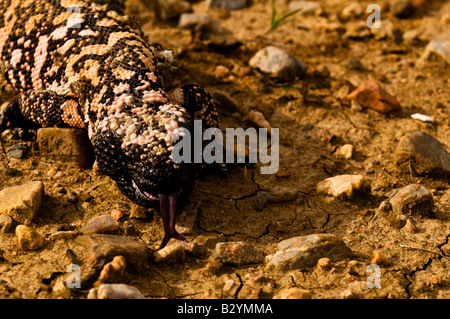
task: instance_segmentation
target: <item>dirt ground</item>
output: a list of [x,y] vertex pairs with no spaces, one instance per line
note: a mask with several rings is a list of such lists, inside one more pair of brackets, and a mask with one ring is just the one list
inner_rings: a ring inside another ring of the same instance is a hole
[[[138,288],[148,298],[271,298],[292,286],[310,290],[312,298],[450,298],[449,256],[450,252],[450,190],[447,178],[420,176],[400,171],[395,165],[394,152],[400,139],[407,133],[422,130],[437,138],[449,150],[450,65],[442,58],[432,55],[423,68],[415,65],[429,41],[449,30],[450,2],[428,0],[426,6],[407,19],[396,19],[380,1],[359,1],[364,11],[370,3],[379,3],[383,9],[381,19],[383,36],[371,34],[368,30],[357,31],[356,36],[348,37],[348,32],[367,20],[365,16],[352,16],[345,22],[337,17],[352,1],[319,0],[323,13],[310,15],[296,14],[288,22],[268,34],[271,11],[271,0],[255,0],[246,8],[230,11],[207,8],[205,0],[192,3],[193,12],[205,14],[216,21],[213,30],[206,29],[193,32],[177,28],[177,19],[161,21],[156,19],[151,6],[137,0],[128,0],[126,13],[136,15],[149,39],[174,51],[178,68],[164,79],[168,89],[195,82],[223,101],[218,104],[222,120],[221,128],[252,126],[244,117],[249,110],[261,111],[272,127],[280,129],[280,168],[277,174],[261,175],[259,164],[233,168],[225,178],[213,173],[204,173],[197,181],[190,200],[200,202],[192,234],[187,235],[187,239],[204,247],[205,253],[174,263],[149,263],[145,269],[138,272],[127,271],[120,281]],[[112,180],[91,169],[79,169],[70,164],[46,159],[36,150],[25,159],[15,160],[1,155],[0,187],[19,185],[31,180],[42,180],[45,186],[45,199],[39,214],[30,225],[45,237],[59,230],[79,229],[92,217],[120,209],[127,213],[120,221],[118,234],[137,238],[156,251],[163,234],[161,217],[152,211],[138,218],[130,216],[131,202],[121,194]],[[333,263],[328,271],[318,267],[287,271],[266,270],[264,262],[236,267],[225,266],[211,272],[211,253],[217,242],[244,241],[253,245],[265,255],[274,255],[278,243],[284,239],[315,233],[331,233],[341,237],[353,253],[353,258]],[[38,251],[23,251],[18,247],[16,236],[12,232],[0,235],[0,298],[59,298],[53,287],[71,262],[66,253],[72,246],[71,239],[52,241]],[[388,218],[379,218],[369,226],[376,209],[395,189],[417,182],[432,192],[435,202],[435,218],[415,216],[416,230],[394,227]],[[252,56],[267,45],[273,45],[285,50],[309,66],[306,76],[290,83],[277,83],[255,69],[242,73]],[[383,114],[370,109],[355,110],[343,97],[367,79],[375,79],[403,105],[398,112]],[[370,194],[349,199],[330,200],[316,194],[316,184],[328,177],[343,174],[364,174],[371,184]],[[299,195],[296,200],[267,204],[260,212],[254,208],[259,194],[281,186],[296,188]],[[368,288],[366,267],[371,264],[375,249],[381,256],[381,289]],[[402,33],[415,29],[424,31],[417,41],[408,43],[392,36],[392,25]],[[343,144],[353,144],[355,151],[351,160],[340,157],[337,151]],[[434,123],[426,123],[410,118],[414,112],[434,117]],[[89,200],[69,201],[67,193],[90,194]],[[359,60],[364,68],[350,69],[347,62],[352,58]],[[88,290],[78,290],[71,293],[71,298],[86,298]],[[225,66],[230,72],[221,77],[217,74],[216,66]],[[402,245],[426,249],[435,253],[406,248]],[[276,1],[279,9],[286,7],[288,2]],[[257,274],[262,274],[260,280],[251,280]],[[16,170],[12,175],[5,165]],[[48,174],[53,169],[61,173]]]

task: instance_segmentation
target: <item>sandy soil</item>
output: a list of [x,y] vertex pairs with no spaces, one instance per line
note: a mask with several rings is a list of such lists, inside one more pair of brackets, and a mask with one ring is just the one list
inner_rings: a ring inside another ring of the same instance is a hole
[[[338,14],[352,2],[332,0],[319,1],[323,11],[320,15],[294,15],[288,23],[267,34],[271,12],[270,0],[256,0],[247,8],[231,11],[207,9],[205,1],[192,3],[193,11],[209,16],[216,21],[215,28],[192,32],[177,28],[177,21],[156,21],[150,6],[135,0],[128,0],[127,13],[137,14],[148,39],[174,51],[178,69],[166,76],[165,82],[169,88],[195,82],[222,99],[219,108],[222,118],[221,128],[252,126],[244,118],[248,110],[261,111],[273,128],[280,128],[280,169],[276,175],[261,175],[258,165],[233,168],[225,179],[214,173],[205,173],[197,181],[190,200],[200,202],[193,232],[186,237],[205,248],[205,253],[170,264],[149,262],[146,268],[137,272],[128,271],[119,281],[137,287],[147,298],[271,298],[292,286],[310,290],[313,298],[450,298],[449,252],[449,226],[450,192],[447,178],[420,176],[400,171],[395,165],[394,152],[401,137],[408,133],[423,130],[438,139],[450,150],[448,112],[450,101],[449,81],[450,67],[442,58],[432,56],[421,69],[415,65],[429,41],[449,29],[449,24],[450,4],[443,1],[431,1],[409,19],[396,19],[385,8],[381,18],[386,37],[371,35],[366,29],[349,38],[344,34],[367,18],[353,16],[347,21],[339,21]],[[138,218],[129,215],[133,205],[116,187],[112,180],[89,169],[80,169],[70,164],[46,159],[35,149],[27,158],[19,160],[9,159],[6,165],[17,170],[14,174],[4,168],[0,173],[0,187],[18,185],[30,180],[43,180],[45,187],[45,200],[39,214],[30,226],[46,236],[60,230],[80,229],[91,217],[120,209],[125,212],[117,234],[139,238],[151,249],[157,249],[162,235],[162,221],[157,213],[150,211]],[[318,267],[288,271],[268,271],[264,262],[236,267],[224,266],[212,272],[210,254],[216,243],[226,241],[244,241],[253,245],[267,256],[273,254],[280,240],[314,233],[329,233],[341,236],[354,254],[353,258],[333,263],[328,270]],[[72,262],[67,253],[73,244],[71,239],[52,241],[38,251],[22,251],[13,232],[0,235],[0,298],[60,298],[54,287]],[[394,227],[388,218],[380,218],[368,225],[379,205],[397,188],[413,183],[421,184],[433,193],[436,218],[412,216],[417,229]],[[247,75],[239,74],[256,52],[270,44],[282,48],[310,66],[306,76],[290,83],[277,83],[253,68]],[[367,79],[375,79],[402,104],[401,110],[385,115],[369,109],[355,110],[344,98],[350,91]],[[316,194],[315,185],[326,178],[343,174],[364,174],[371,184],[370,194],[349,199],[330,200]],[[254,208],[259,193],[281,186],[296,188],[299,195],[296,200],[267,204],[260,212]],[[381,266],[381,289],[367,288],[367,266],[373,263],[374,250],[382,256],[375,261]],[[388,20],[401,32],[415,29],[424,31],[417,42],[396,41],[389,33]],[[353,144],[355,151],[351,160],[340,157],[337,151],[343,144]],[[422,113],[434,117],[434,123],[421,122],[410,117],[412,113]],[[70,192],[90,195],[89,200],[73,202],[67,199]],[[359,59],[364,69],[354,70],[346,66],[350,58]],[[227,67],[231,72],[219,78],[215,72],[218,65]],[[86,298],[88,290],[72,291],[72,298]],[[359,1],[364,11],[373,1]],[[435,253],[407,248],[402,245],[426,249]],[[61,173],[51,176],[48,172],[56,168]],[[279,9],[285,7],[286,3],[277,0]],[[223,102],[223,95],[235,102]],[[12,95],[4,94],[2,98],[5,102]],[[257,274],[262,274],[259,280],[251,280]],[[0,155],[4,164],[8,159]]]

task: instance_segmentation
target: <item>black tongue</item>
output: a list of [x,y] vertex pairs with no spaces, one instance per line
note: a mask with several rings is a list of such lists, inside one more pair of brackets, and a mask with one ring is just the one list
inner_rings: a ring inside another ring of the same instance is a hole
[[164,231],[165,233],[160,246],[160,249],[166,246],[170,239],[173,238],[185,241],[187,240],[175,230],[176,215],[177,205],[178,196],[180,192],[178,191],[173,193],[167,194],[158,194],[160,202],[160,211],[163,223]]

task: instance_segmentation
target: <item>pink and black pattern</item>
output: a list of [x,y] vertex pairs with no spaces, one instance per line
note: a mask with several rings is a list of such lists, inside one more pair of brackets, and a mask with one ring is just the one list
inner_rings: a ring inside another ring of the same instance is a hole
[[176,140],[172,137],[179,134],[182,127],[192,130],[194,117],[203,119],[205,127],[218,127],[219,121],[211,96],[199,87],[190,85],[175,90],[170,94],[164,91],[157,66],[166,54],[159,47],[148,44],[141,36],[141,31],[132,27],[128,20],[112,11],[106,12],[98,5],[79,0],[1,0],[0,5],[0,54],[7,68],[5,76],[8,83],[20,92],[20,97],[9,104],[0,117],[0,130],[4,129],[8,121],[12,124],[15,117],[22,116],[42,126],[63,126],[87,129],[89,137],[94,147],[99,168],[115,180],[123,193],[137,204],[148,207],[159,203],[163,219],[165,234],[161,247],[171,238],[185,239],[175,229],[175,215],[178,201],[189,194],[193,186],[195,172],[189,164],[175,164],[170,157]]

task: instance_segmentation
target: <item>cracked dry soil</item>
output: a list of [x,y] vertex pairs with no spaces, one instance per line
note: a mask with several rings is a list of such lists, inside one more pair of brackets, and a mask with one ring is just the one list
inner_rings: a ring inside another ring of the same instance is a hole
[[[450,101],[449,81],[450,67],[443,59],[432,57],[422,69],[413,65],[425,49],[427,40],[414,43],[396,42],[389,36],[378,38],[370,35],[354,38],[343,37],[344,31],[365,17],[340,22],[336,16],[351,2],[331,0],[319,1],[325,13],[321,15],[294,15],[288,23],[261,38],[270,21],[270,0],[255,0],[248,8],[232,11],[207,9],[205,1],[192,3],[194,12],[208,14],[223,30],[198,30],[194,33],[177,28],[177,21],[156,21],[150,6],[138,0],[128,0],[127,13],[139,19],[147,36],[175,53],[177,68],[164,79],[169,89],[188,83],[197,83],[212,93],[219,101],[218,105],[222,118],[221,128],[252,126],[244,118],[249,109],[261,111],[273,128],[280,128],[279,154],[280,166],[276,175],[261,175],[259,165],[233,168],[225,179],[214,173],[204,173],[197,181],[190,199],[200,203],[192,232],[187,239],[204,247],[206,252],[196,257],[186,255],[186,260],[168,264],[150,262],[137,273],[129,269],[119,281],[137,287],[147,298],[271,298],[291,286],[311,290],[313,298],[450,298],[450,242],[450,192],[448,177],[417,176],[412,172],[400,171],[395,164],[394,151],[401,137],[408,133],[423,130],[438,139],[450,150],[448,112]],[[31,226],[45,236],[62,229],[80,229],[90,218],[119,209],[125,212],[116,234],[137,238],[156,251],[162,236],[162,221],[158,214],[149,209],[144,216],[130,216],[131,202],[121,194],[111,179],[90,169],[80,169],[68,163],[47,159],[34,149],[25,159],[16,160],[1,155],[2,162],[16,171],[11,176],[5,168],[0,173],[0,187],[19,185],[29,180],[42,180],[45,186],[44,203]],[[244,241],[253,245],[265,255],[273,255],[280,240],[314,233],[329,233],[341,236],[353,253],[352,258],[333,263],[329,269],[317,267],[286,271],[265,270],[265,262],[237,267],[225,266],[213,271],[207,267],[216,243],[226,241]],[[19,248],[14,233],[0,234],[0,298],[59,298],[52,288],[72,262],[67,253],[72,247],[71,239],[50,241],[38,251],[24,251]],[[395,189],[417,182],[433,193],[435,217],[412,216],[416,229],[394,227],[388,215],[371,221],[377,208]],[[269,43],[282,48],[309,65],[307,76],[292,83],[278,84],[253,68],[246,76],[240,76],[237,70],[248,65],[249,58]],[[355,110],[342,99],[355,85],[374,78],[403,105],[400,111],[386,115],[369,109]],[[397,19],[383,12],[382,19],[390,19],[401,32],[425,27],[428,41],[449,28],[440,17],[450,13],[450,4],[443,1],[429,1],[426,8],[408,19]],[[326,178],[343,174],[364,174],[371,184],[371,193],[349,199],[330,200],[316,194],[315,185]],[[283,186],[297,189],[296,200],[267,204],[261,211],[254,209],[258,194]],[[373,263],[374,251],[379,254],[377,262],[381,268],[381,288],[374,290],[367,287],[367,266]],[[354,158],[342,159],[336,150],[345,143],[355,146]],[[434,124],[413,120],[410,115],[417,112],[433,116]],[[350,58],[358,59],[365,68],[359,70],[348,69],[345,62]],[[227,66],[231,71],[226,78],[214,76],[217,65]],[[68,192],[91,195],[75,201],[68,201]],[[86,298],[88,290],[72,291],[72,298]],[[309,88],[306,96],[299,88],[305,83]],[[363,8],[376,1],[359,1]],[[1,97],[4,102],[11,98],[11,91]],[[46,172],[52,169],[62,172],[52,176]],[[254,274],[261,274],[259,280],[253,280]],[[325,65],[329,72],[320,72]],[[277,1],[282,8],[286,2]],[[90,270],[82,267],[84,274]]]

